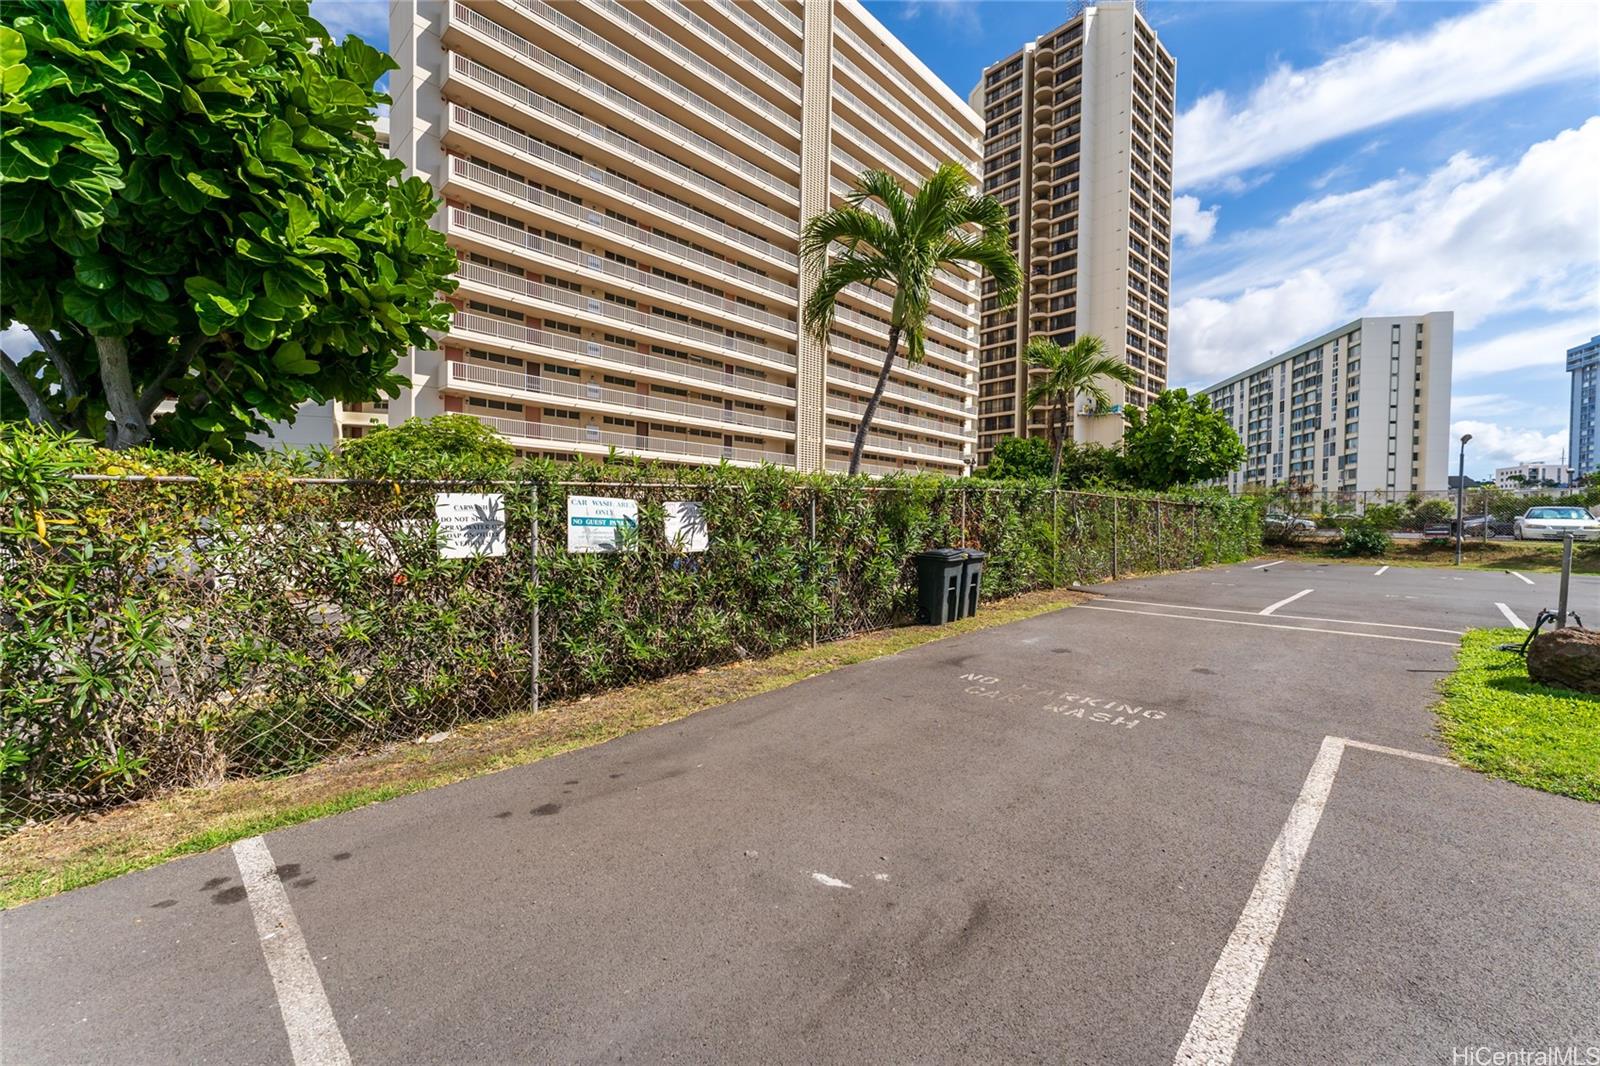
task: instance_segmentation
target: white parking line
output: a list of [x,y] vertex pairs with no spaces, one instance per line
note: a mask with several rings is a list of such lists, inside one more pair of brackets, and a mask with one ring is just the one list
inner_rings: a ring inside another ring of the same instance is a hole
[[[1372,627],[1377,627],[1461,635],[1464,631],[1453,629],[1361,621],[1313,616],[1278,615],[1273,616],[1281,620],[1313,621]],[[1119,603],[1216,613],[1258,616],[1259,612],[1253,611],[1134,600],[1104,596],[1099,602]]]
[[1289,897],[1327,801],[1343,751],[1343,741],[1326,736],[1287,819],[1262,868],[1243,911],[1214,968],[1174,1062],[1181,1064],[1230,1064],[1242,1032],[1261,973],[1265,967]]
[[232,849],[248,898],[262,950],[274,985],[295,1066],[349,1066],[351,1059],[282,884],[275,870],[275,863],[262,837],[258,836],[237,842]]
[[1277,565],[1284,561],[1280,559],[1264,564],[1254,566],[1250,569],[1257,570],[1263,570]]
[[1437,756],[1330,736],[1324,739],[1295,802],[1261,870],[1240,917],[1217,962],[1173,1062],[1182,1066],[1227,1066],[1231,1063],[1258,985],[1306,854],[1327,802],[1346,747],[1356,747],[1415,760],[1454,766],[1450,761]]
[[1335,635],[1363,639],[1372,639],[1418,643],[1454,648],[1458,647],[1458,642],[1376,634],[1248,621],[1240,619],[1223,619],[1149,611],[1140,611],[1086,604],[1081,604],[1074,610],[1103,611],[1153,617],[1157,617],[1212,624],[1226,624],[1309,633]]
[[1390,568],[1389,565],[1384,565],[1379,568],[1374,572],[1373,576],[1380,576],[1384,573]]
[[1520,573],[1513,571],[1507,571],[1513,576],[1527,584],[1534,585],[1533,581]]
[[1267,616],[1271,615],[1279,609],[1313,592],[1315,589],[1305,589],[1301,591],[1275,603],[1261,610],[1259,614],[1263,616]]
[[1495,605],[1509,622],[1518,629],[1526,630],[1530,628],[1525,622],[1520,619],[1508,605],[1502,602],[1496,602]]

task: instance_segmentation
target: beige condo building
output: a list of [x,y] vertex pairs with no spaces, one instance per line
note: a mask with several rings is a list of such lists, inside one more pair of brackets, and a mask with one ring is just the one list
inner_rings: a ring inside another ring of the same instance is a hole
[[1067,420],[1069,440],[1110,444],[1122,436],[1121,404],[1144,405],[1167,385],[1171,260],[1172,156],[1176,65],[1134,0],[1105,0],[1080,5],[1068,22],[988,67],[969,99],[985,120],[985,190],[1007,205],[1028,285],[1017,306],[1002,310],[986,289],[983,302],[978,409],[978,462],[985,463],[1002,437],[1047,435],[1051,410],[1043,405],[1028,413],[1023,401],[1031,375],[1021,354],[1032,337],[1051,337],[1064,346],[1080,335],[1094,334],[1140,374],[1140,384],[1130,390],[1112,383],[1113,411],[1091,413],[1080,404]]
[[[981,120],[854,0],[556,0],[393,0],[391,11],[391,152],[444,197],[438,220],[461,259],[455,318],[438,351],[413,351],[398,368],[413,384],[380,415],[387,420],[457,411],[483,419],[524,452],[570,456],[620,451],[675,463],[766,462],[807,470],[842,469],[882,358],[891,295],[851,288],[824,347],[800,329],[803,278],[795,255],[802,221],[840,201],[863,169],[884,168],[912,186],[947,159],[978,172]],[[895,366],[868,439],[863,471],[966,473],[974,452],[978,290],[975,276],[942,275],[937,282],[924,364]]]

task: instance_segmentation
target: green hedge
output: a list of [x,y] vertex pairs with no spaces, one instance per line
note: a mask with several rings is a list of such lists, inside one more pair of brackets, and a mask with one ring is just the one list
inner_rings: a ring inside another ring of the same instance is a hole
[[[987,550],[987,597],[1137,571],[1194,566],[1245,557],[1259,549],[1259,516],[1253,502],[1213,495],[1182,499],[1068,493],[1038,482],[987,482],[924,476],[874,480],[761,468],[525,463],[493,485],[304,480],[312,472],[292,459],[225,468],[169,455],[109,453],[43,433],[9,427],[0,436],[0,618],[6,627],[1,688],[0,780],[6,824],[121,802],[157,790],[238,776],[293,772],[319,760],[531,706],[535,606],[538,610],[538,687],[544,699],[560,698],[914,620],[913,553],[935,545],[966,545]],[[503,558],[439,559],[433,497],[440,490],[504,492],[509,550]],[[567,554],[564,541],[567,494],[627,496],[640,501],[640,526],[631,550],[614,554]],[[701,502],[711,547],[698,556],[675,553],[663,539],[663,504],[671,498]],[[177,473],[192,481],[129,480]]]

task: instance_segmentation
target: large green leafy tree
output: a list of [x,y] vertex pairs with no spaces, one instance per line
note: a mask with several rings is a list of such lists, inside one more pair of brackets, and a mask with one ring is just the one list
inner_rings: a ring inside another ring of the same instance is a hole
[[1245,448],[1224,413],[1214,409],[1206,395],[1191,396],[1182,388],[1159,393],[1147,412],[1131,407],[1125,413],[1127,423],[1123,438],[1122,476],[1139,487],[1158,490],[1220,478],[1239,466],[1246,458]]
[[371,429],[362,437],[345,442],[330,461],[334,469],[354,477],[389,479],[418,478],[506,478],[517,459],[516,450],[491,428],[470,415],[446,414],[427,418],[409,418],[398,426]]
[[1048,442],[1038,437],[1005,437],[996,442],[990,461],[980,472],[980,476],[990,479],[1006,480],[1015,479],[1049,478],[1052,474],[1052,453]]
[[1079,395],[1090,399],[1097,409],[1109,407],[1112,400],[1101,380],[1108,380],[1131,386],[1138,383],[1138,373],[1125,362],[1107,353],[1104,341],[1095,335],[1082,335],[1065,348],[1050,338],[1035,338],[1025,347],[1024,356],[1029,367],[1041,372],[1033,377],[1024,398],[1025,407],[1030,412],[1043,403],[1049,405],[1050,435],[1054,458],[1051,476],[1059,479],[1066,436],[1065,430]]
[[[1006,209],[992,197],[973,193],[971,176],[957,163],[945,163],[912,195],[891,175],[880,170],[863,173],[845,204],[814,216],[804,227],[800,249],[802,260],[819,279],[802,313],[807,329],[826,345],[839,294],[854,283],[889,290],[893,295],[884,360],[873,393],[860,419],[848,470],[857,474],[869,430],[903,339],[908,362],[921,363],[925,354],[925,327],[937,270],[959,266],[974,266],[995,279],[998,306],[1013,304],[1021,286],[1021,269],[1012,252]],[[882,206],[882,216],[867,205],[875,200]]]
[[[4,415],[80,432],[116,449],[147,442],[226,453],[270,420],[290,418],[301,401],[366,399],[404,384],[392,371],[406,346],[432,346],[428,331],[446,326],[450,308],[437,295],[453,288],[454,255],[428,222],[438,205],[425,181],[406,179],[375,141],[372,112],[389,98],[373,86],[395,63],[356,37],[335,45],[303,0],[155,0],[143,3],[87,3],[83,0],[6,0],[0,18],[0,321],[27,325],[42,349],[16,363],[2,357]],[[156,419],[157,406],[170,397],[177,410]]]

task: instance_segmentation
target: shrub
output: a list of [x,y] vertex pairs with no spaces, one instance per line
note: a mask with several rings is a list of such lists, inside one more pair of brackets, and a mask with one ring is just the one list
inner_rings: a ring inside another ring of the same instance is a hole
[[[168,787],[297,770],[321,759],[528,707],[533,683],[551,700],[914,620],[914,552],[936,545],[968,545],[986,550],[985,595],[996,597],[1110,574],[1163,569],[1244,558],[1260,546],[1256,504],[1209,494],[1178,499],[1070,493],[1039,479],[1003,482],[920,476],[873,480],[768,468],[669,468],[637,463],[518,463],[491,489],[505,495],[507,556],[441,559],[434,527],[434,485],[409,481],[305,482],[292,474],[338,475],[338,465],[306,470],[302,456],[224,466],[192,457],[139,449],[114,453],[44,431],[8,424],[0,437],[0,773],[4,823],[109,805]],[[571,555],[563,542],[568,493],[637,499],[640,519],[626,552]],[[663,536],[667,500],[699,501],[711,541],[705,553],[682,555]],[[77,473],[192,476],[191,482],[73,479]]]
[[1382,556],[1391,548],[1391,537],[1385,529],[1367,520],[1363,520],[1351,524],[1344,529],[1339,538],[1328,548],[1331,554],[1343,557]]

